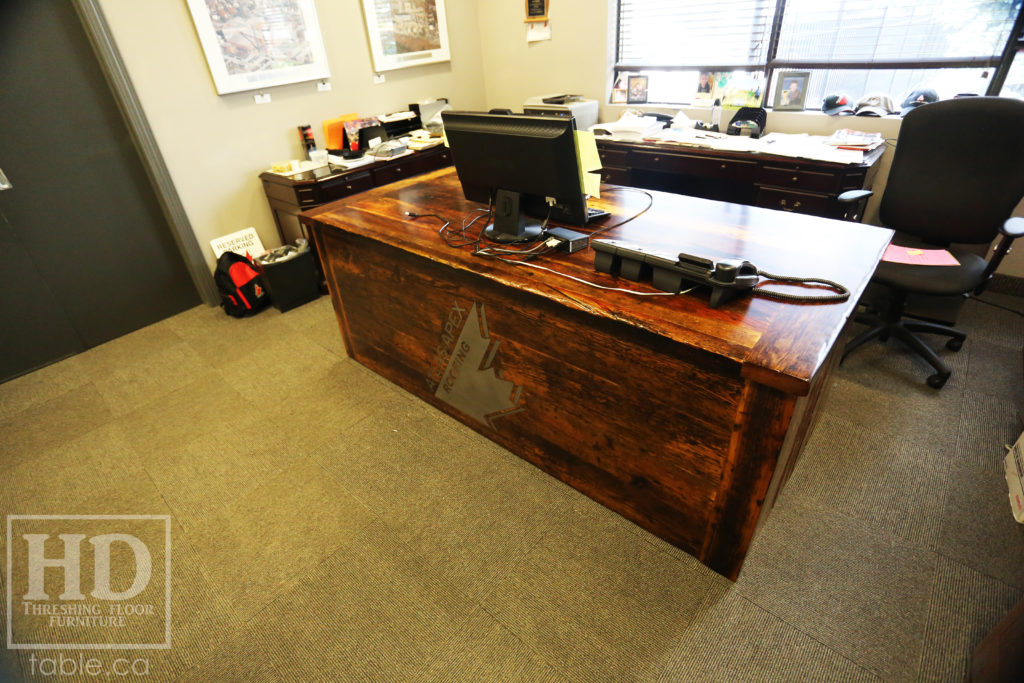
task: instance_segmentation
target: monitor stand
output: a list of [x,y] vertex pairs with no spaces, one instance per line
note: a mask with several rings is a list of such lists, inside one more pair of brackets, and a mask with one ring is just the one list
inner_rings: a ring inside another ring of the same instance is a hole
[[493,223],[484,230],[485,236],[491,240],[503,243],[512,243],[532,241],[540,238],[543,232],[542,223],[528,218],[522,208],[520,193],[498,189],[496,195]]

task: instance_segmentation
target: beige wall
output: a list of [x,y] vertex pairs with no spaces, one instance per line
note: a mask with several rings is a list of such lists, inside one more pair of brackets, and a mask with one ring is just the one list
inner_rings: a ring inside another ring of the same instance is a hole
[[312,82],[268,88],[272,103],[255,105],[252,92],[218,97],[185,0],[99,0],[201,247],[206,251],[211,268],[215,262],[207,244],[211,238],[254,225],[266,247],[279,245],[279,238],[257,175],[275,161],[298,158],[301,150],[296,126],[312,124],[320,147],[324,147],[322,120],[350,112],[373,115],[406,109],[408,103],[447,96],[457,108],[480,109],[485,104],[476,0],[446,0],[452,62],[386,72],[386,83],[375,86],[361,3],[356,0],[317,2],[316,7],[330,67],[332,90],[321,94]]

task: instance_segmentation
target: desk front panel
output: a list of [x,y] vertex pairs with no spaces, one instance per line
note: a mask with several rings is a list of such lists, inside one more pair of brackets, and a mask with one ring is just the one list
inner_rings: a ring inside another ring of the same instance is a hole
[[638,329],[556,305],[548,300],[448,267],[377,242],[329,229],[314,229],[325,260],[348,351],[353,358],[570,485],[668,541],[700,558],[712,529],[744,384],[739,364],[716,355],[675,344]]

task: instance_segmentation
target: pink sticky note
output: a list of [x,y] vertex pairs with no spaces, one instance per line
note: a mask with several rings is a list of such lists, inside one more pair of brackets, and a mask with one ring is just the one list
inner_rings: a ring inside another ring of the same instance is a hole
[[947,249],[921,249],[904,247],[890,244],[883,255],[882,260],[887,262],[928,266],[957,266],[961,264]]

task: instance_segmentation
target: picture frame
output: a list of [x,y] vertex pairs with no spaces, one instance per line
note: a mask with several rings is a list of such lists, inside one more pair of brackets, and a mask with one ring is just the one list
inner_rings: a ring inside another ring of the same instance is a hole
[[632,75],[628,77],[627,104],[643,104],[647,103],[648,77],[640,75]]
[[246,8],[204,0],[188,0],[188,6],[218,94],[222,95],[308,81],[327,79],[330,73],[313,0],[275,0],[254,11]]
[[[434,63],[450,61],[450,51],[444,0],[362,0],[363,9],[374,68],[375,72],[380,72]],[[413,7],[412,13],[402,11]]]
[[784,110],[801,111],[805,109],[805,103],[807,88],[810,72],[806,71],[797,72],[793,71],[786,71],[777,73],[772,109],[777,110]]
[[525,22],[548,22],[549,0],[526,0],[526,17]]

